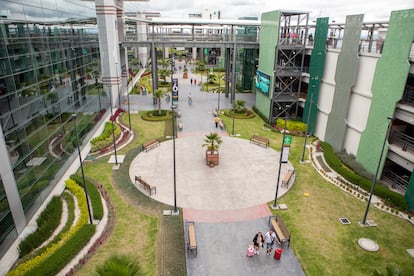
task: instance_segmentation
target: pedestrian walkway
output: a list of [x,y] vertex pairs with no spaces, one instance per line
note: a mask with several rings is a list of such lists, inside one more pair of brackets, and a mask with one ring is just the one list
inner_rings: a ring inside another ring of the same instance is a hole
[[[182,71],[177,71],[174,76],[179,79],[179,99],[177,107],[182,115],[177,120],[183,123],[183,130],[178,132],[178,137],[175,141],[176,160],[176,198],[177,206],[182,208],[184,222],[191,221],[195,222],[198,255],[194,257],[191,253],[187,255],[187,275],[305,275],[290,248],[286,248],[280,261],[274,260],[272,256],[266,256],[264,249],[261,255],[250,258],[246,258],[246,248],[258,231],[265,232],[269,231],[268,218],[271,213],[267,204],[274,199],[277,180],[279,153],[270,148],[264,148],[251,143],[247,140],[228,136],[226,131],[215,127],[212,111],[220,105],[220,109],[231,109],[230,97],[201,91],[199,86],[191,85],[191,79],[200,78],[190,73],[188,79],[182,79]],[[168,140],[150,151],[141,153],[132,161],[129,172],[131,181],[134,182],[135,176],[140,176],[149,184],[157,187],[157,192],[151,198],[174,206],[173,140]],[[218,132],[222,138],[223,142],[220,148],[220,164],[212,168],[206,165],[205,160],[204,136],[211,132]],[[151,95],[134,96],[134,110],[148,110],[156,108],[153,104]],[[237,94],[235,99],[244,99],[248,108],[255,104],[255,94]],[[289,163],[282,166],[281,177],[294,167]],[[170,108],[171,102],[162,101],[162,109]],[[289,190],[284,187],[279,187],[279,197]],[[187,96],[191,92],[192,104],[188,104]],[[138,184],[137,188],[147,193]]]

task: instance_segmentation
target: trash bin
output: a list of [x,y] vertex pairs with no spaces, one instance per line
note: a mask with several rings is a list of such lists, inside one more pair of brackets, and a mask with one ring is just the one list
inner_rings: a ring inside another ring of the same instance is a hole
[[277,248],[275,251],[274,255],[274,259],[279,260],[280,260],[281,256],[283,252],[283,249],[281,248]]

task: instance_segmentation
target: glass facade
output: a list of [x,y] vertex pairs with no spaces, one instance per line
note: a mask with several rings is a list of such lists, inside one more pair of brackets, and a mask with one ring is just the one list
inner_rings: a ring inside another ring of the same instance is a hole
[[25,0],[15,1],[1,0],[0,5],[0,122],[5,142],[3,146],[7,151],[18,192],[25,218],[12,217],[13,208],[9,207],[6,185],[15,185],[3,181],[5,175],[0,175],[0,257],[17,235],[15,224],[17,218],[27,222],[46,198],[66,169],[68,159],[76,148],[73,123],[70,119],[72,113],[78,113],[77,128],[80,137],[84,137],[94,126],[96,115],[109,104],[106,98],[101,84],[99,47],[94,2],[55,0]]

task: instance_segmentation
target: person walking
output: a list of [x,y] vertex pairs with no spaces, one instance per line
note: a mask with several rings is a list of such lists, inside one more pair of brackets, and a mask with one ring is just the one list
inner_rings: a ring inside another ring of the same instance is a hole
[[192,77],[190,80],[191,85],[192,87],[193,81]]
[[217,116],[215,116],[214,120],[216,129],[218,126],[218,122],[219,124],[220,118]]
[[254,236],[253,241],[253,243],[255,248],[254,249],[254,253],[255,255],[259,255],[259,251],[260,247],[263,247],[264,242],[264,238],[261,232],[260,231]]
[[271,253],[276,235],[272,230],[271,228],[265,235],[264,238],[266,245],[266,255],[271,255]]
[[196,78],[195,80],[194,78],[194,84],[196,87],[197,82]]

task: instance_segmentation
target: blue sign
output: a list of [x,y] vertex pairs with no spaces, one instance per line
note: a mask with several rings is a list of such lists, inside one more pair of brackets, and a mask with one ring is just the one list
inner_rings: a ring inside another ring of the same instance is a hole
[[265,94],[269,94],[270,79],[270,75],[268,75],[258,70],[256,72],[256,76],[255,85],[257,89],[261,92]]

